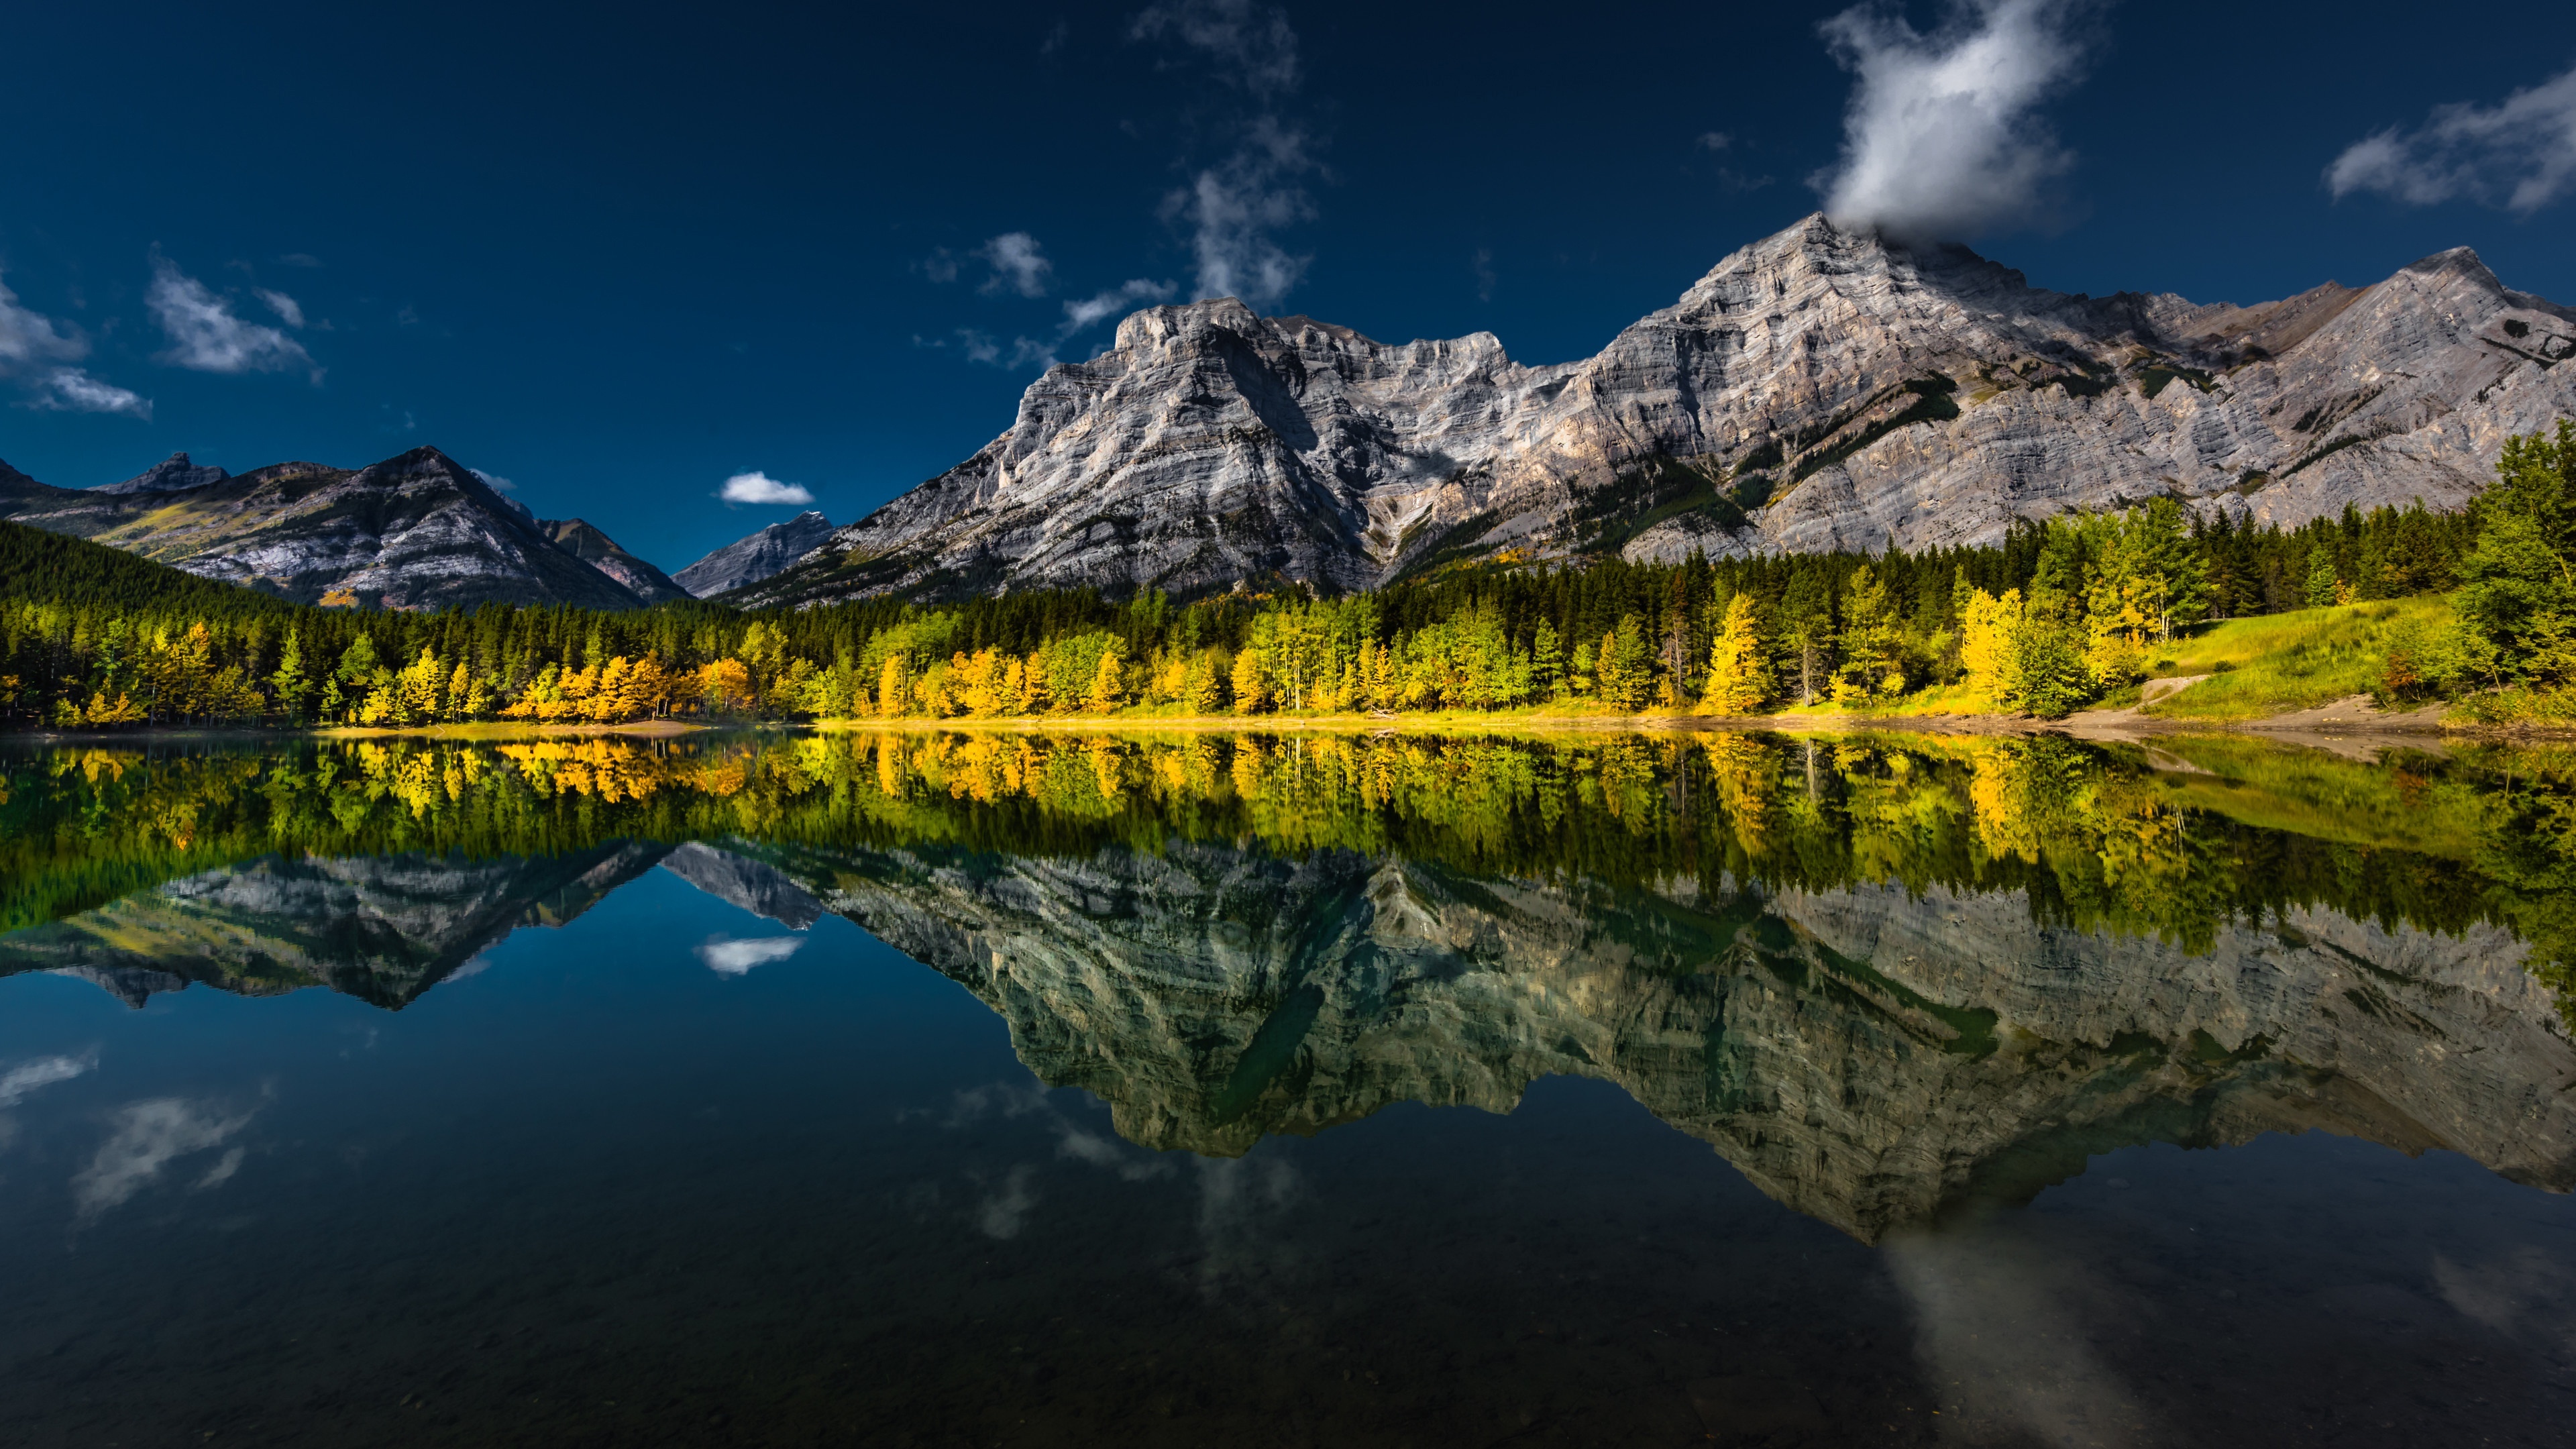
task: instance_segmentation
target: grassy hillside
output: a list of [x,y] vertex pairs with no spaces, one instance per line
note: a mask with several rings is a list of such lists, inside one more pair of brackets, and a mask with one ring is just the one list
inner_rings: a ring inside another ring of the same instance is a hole
[[2207,675],[2202,681],[2143,709],[2145,714],[2161,718],[2242,721],[2311,708],[2377,689],[2385,676],[2390,635],[2409,624],[2433,630],[2449,623],[2450,603],[2444,596],[2429,596],[2314,609],[2225,621],[2159,650],[2152,673],[2161,678]]

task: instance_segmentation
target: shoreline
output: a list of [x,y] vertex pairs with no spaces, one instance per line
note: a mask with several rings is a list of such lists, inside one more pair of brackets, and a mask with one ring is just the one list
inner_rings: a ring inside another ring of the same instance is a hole
[[410,738],[480,741],[585,737],[666,740],[701,733],[765,730],[822,734],[972,732],[1055,734],[1084,732],[1309,733],[1396,735],[1675,733],[1722,732],[1810,734],[1900,733],[2017,738],[2053,734],[2085,739],[2140,740],[2168,734],[2239,733],[2331,748],[2356,737],[2393,744],[2407,740],[2513,742],[2576,739],[2576,728],[2446,724],[2441,704],[2409,712],[2385,713],[2359,695],[2309,709],[2253,719],[2211,720],[2145,714],[2141,704],[2076,712],[2058,719],[1986,713],[1857,713],[1795,710],[1763,715],[1659,714],[1634,715],[1448,712],[1311,715],[1150,715],[1129,713],[931,718],[919,716],[788,722],[652,720],[622,724],[531,724],[491,722],[404,727],[141,726],[119,730],[38,730],[0,736],[38,744],[296,738],[347,740]]

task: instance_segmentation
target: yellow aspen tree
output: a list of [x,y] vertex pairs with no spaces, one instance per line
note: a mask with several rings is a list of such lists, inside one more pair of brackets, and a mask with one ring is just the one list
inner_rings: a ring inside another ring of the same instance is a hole
[[1772,689],[1769,662],[1758,633],[1755,604],[1749,596],[1739,593],[1730,601],[1712,646],[1704,710],[1721,715],[1741,715],[1759,708],[1768,700]]

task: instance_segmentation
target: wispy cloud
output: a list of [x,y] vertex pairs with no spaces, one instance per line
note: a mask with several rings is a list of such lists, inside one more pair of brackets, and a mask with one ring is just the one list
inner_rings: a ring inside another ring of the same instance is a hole
[[1048,290],[1053,270],[1053,263],[1044,256],[1037,240],[1028,232],[1010,232],[990,239],[973,253],[992,267],[992,273],[979,290],[989,294],[1008,292],[1031,298],[1043,296]]
[[69,330],[53,319],[22,305],[14,292],[0,282],[0,375],[19,375],[48,363],[77,361],[86,356],[89,345],[77,330]]
[[1929,34],[1916,31],[1897,10],[1873,4],[1846,9],[1820,26],[1836,60],[1857,77],[1845,114],[1845,139],[1840,162],[1812,179],[1837,222],[1909,239],[1962,239],[2043,216],[2046,185],[2074,163],[2037,112],[2042,101],[2074,81],[2085,51],[2074,30],[2085,0],[1957,0],[1943,24]]
[[0,378],[14,382],[26,391],[24,406],[47,411],[122,413],[149,420],[151,403],[132,391],[106,383],[74,364],[87,356],[90,344],[80,331],[24,306],[6,284],[0,284]]
[[2115,1448],[2162,1439],[2144,1427],[2145,1416],[2117,1368],[2095,1350],[2100,1323],[2134,1315],[2135,1308],[2093,1283],[2082,1267],[1991,1223],[1938,1235],[1898,1235],[1883,1244],[1882,1259],[1913,1310],[1919,1355],[1928,1381],[1949,1386],[1941,1391],[1945,1422],[1954,1419],[1962,1442],[2083,1442]]
[[814,495],[802,485],[773,480],[760,470],[730,476],[724,481],[719,496],[727,503],[765,505],[805,505],[814,501]]
[[280,264],[300,268],[320,268],[324,263],[310,254],[298,252],[281,255],[276,259]]
[[2434,107],[2424,124],[2408,132],[2392,126],[2351,145],[2328,168],[2324,177],[2335,199],[2360,191],[2377,192],[2409,204],[2428,205],[2459,199],[2502,205],[2527,216],[2576,190],[2576,67],[2537,86],[2516,90],[2494,107],[2457,103]]
[[38,410],[127,414],[149,422],[152,409],[151,401],[126,388],[103,382],[79,368],[55,368],[33,382],[33,393],[26,404]]
[[23,1062],[0,1075],[0,1110],[12,1109],[27,1097],[46,1087],[74,1079],[94,1069],[97,1060],[95,1054],[82,1057],[59,1055],[37,1058]]
[[944,246],[933,248],[932,253],[915,264],[916,268],[929,280],[938,284],[954,283],[960,274],[960,265],[957,256]]
[[1179,44],[1207,61],[1219,80],[1246,93],[1260,108],[1240,124],[1237,144],[1224,161],[1196,169],[1189,185],[1168,194],[1161,210],[1166,222],[1186,222],[1191,233],[1196,298],[1233,296],[1257,308],[1274,308],[1303,276],[1312,256],[1291,254],[1275,233],[1317,214],[1300,178],[1321,172],[1307,131],[1281,115],[1280,106],[1300,85],[1298,39],[1283,11],[1240,0],[1179,0],[1145,9],[1130,27],[1131,39]]
[[1313,256],[1291,254],[1276,240],[1275,231],[1317,215],[1309,196],[1294,179],[1320,168],[1307,153],[1305,133],[1266,114],[1253,120],[1246,143],[1222,164],[1199,171],[1188,188],[1169,194],[1164,207],[1165,217],[1185,219],[1191,226],[1197,298],[1233,296],[1260,310],[1275,307],[1302,277]]
[[[73,1196],[82,1218],[93,1217],[121,1204],[158,1180],[166,1168],[177,1159],[223,1145],[251,1121],[252,1112],[230,1114],[207,1103],[177,1098],[162,1098],[129,1103],[114,1115],[115,1128],[88,1166],[72,1179]],[[230,1175],[230,1168],[220,1163],[199,1185],[211,1187]]]
[[235,315],[229,302],[167,259],[154,258],[154,279],[144,300],[172,344],[158,359],[173,366],[219,374],[309,368],[317,385],[323,375],[303,346],[275,327],[247,322]]
[[1174,282],[1139,278],[1129,280],[1116,288],[1105,290],[1089,298],[1064,302],[1065,319],[1060,331],[1060,337],[1069,337],[1109,317],[1122,315],[1139,303],[1168,301],[1178,289]]
[[306,325],[305,315],[299,303],[292,297],[279,291],[268,289],[254,289],[255,295],[290,328],[301,329]]
[[1702,149],[1712,152],[1721,153],[1726,151],[1733,145],[1733,138],[1727,133],[1715,131],[1703,132],[1696,139],[1695,144]]
[[1477,296],[1480,301],[1490,301],[1499,279],[1492,264],[1493,258],[1490,248],[1478,247],[1470,259],[1470,269],[1477,283]]
[[1218,76],[1263,100],[1295,90],[1300,78],[1298,40],[1283,9],[1261,7],[1246,0],[1179,0],[1147,7],[1132,23],[1131,37],[1140,40],[1173,39],[1214,59]]
[[1025,1225],[1028,1214],[1037,1204],[1039,1198],[1029,1185],[1034,1171],[1029,1165],[1019,1165],[1009,1172],[1000,1190],[988,1194],[976,1211],[977,1226],[987,1235],[999,1240],[1015,1238]]

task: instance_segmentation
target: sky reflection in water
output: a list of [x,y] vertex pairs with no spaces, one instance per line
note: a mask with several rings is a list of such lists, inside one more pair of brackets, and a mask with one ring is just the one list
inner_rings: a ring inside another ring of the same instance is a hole
[[1544,741],[909,735],[20,752],[0,817],[0,1211],[18,1309],[0,1333],[0,1433],[29,1444],[224,1436],[262,1442],[1697,1442],[2402,1443],[2560,1433],[2576,1305],[2574,1081],[2563,1016],[2565,762],[2544,752],[2411,753],[2377,764],[2220,739],[2101,750],[2068,742],[1664,736]]

